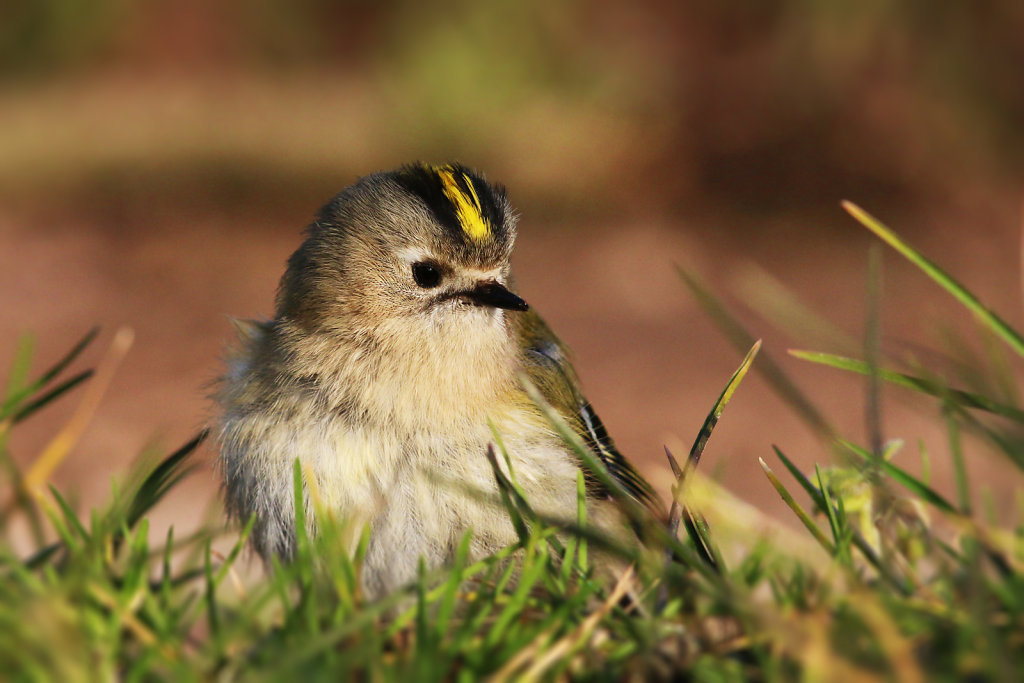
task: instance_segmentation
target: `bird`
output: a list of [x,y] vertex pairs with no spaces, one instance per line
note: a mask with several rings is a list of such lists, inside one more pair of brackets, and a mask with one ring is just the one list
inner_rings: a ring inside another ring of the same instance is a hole
[[[362,568],[362,589],[368,597],[382,596],[415,580],[420,562],[433,569],[449,563],[468,530],[472,558],[484,557],[519,540],[508,512],[492,500],[499,494],[489,451],[498,437],[519,488],[538,515],[573,522],[578,510],[577,480],[582,464],[525,390],[529,382],[584,442],[629,498],[654,511],[664,511],[657,492],[618,450],[582,391],[566,347],[516,290],[510,263],[519,221],[503,187],[460,163],[433,165],[417,161],[394,170],[365,175],[322,207],[289,260],[278,287],[274,318],[240,322],[238,340],[226,353],[225,368],[215,392],[217,456],[227,514],[242,523],[251,519],[250,545],[267,563],[294,558],[297,545],[294,473],[296,459],[307,481],[302,500],[309,533],[316,534],[316,508],[356,528],[370,527]],[[616,535],[626,526],[609,490],[587,472],[585,497],[590,521]]]

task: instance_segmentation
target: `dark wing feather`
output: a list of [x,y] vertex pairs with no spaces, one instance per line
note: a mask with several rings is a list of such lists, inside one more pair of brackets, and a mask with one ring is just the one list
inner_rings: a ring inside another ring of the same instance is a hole
[[[579,381],[568,357],[566,348],[537,314],[532,310],[518,315],[518,332],[523,354],[522,361],[527,375],[547,401],[562,415],[589,447],[601,460],[609,472],[633,498],[658,513],[664,513],[663,503],[652,487],[617,449],[599,417],[579,390]],[[609,493],[591,473],[585,472],[588,494],[597,497],[609,497]]]

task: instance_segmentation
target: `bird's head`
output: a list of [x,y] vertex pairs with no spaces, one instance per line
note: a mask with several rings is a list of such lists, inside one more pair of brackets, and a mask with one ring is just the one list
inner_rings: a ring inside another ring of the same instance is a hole
[[525,311],[529,306],[511,290],[510,258],[515,238],[516,218],[501,187],[490,184],[473,171],[457,164],[438,166],[413,164],[394,171],[366,176],[328,202],[309,229],[307,239],[291,258],[278,294],[278,316],[307,332],[329,332],[368,337],[407,335],[417,338],[438,334],[476,334],[489,330],[496,334],[506,329],[505,320],[508,311]]

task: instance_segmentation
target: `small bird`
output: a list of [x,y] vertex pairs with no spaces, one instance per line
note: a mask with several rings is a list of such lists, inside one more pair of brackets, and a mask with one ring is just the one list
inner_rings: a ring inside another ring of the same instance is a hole
[[[291,558],[296,548],[293,465],[297,458],[307,479],[305,502],[310,533],[316,533],[316,508],[370,533],[363,566],[363,590],[369,597],[383,595],[415,579],[421,556],[431,568],[449,562],[466,530],[472,529],[471,556],[484,557],[519,539],[505,509],[472,490],[497,498],[497,483],[487,452],[498,433],[526,499],[539,514],[569,521],[576,520],[578,457],[553,429],[523,388],[523,375],[582,438],[631,497],[657,511],[662,509],[657,493],[617,450],[582,392],[565,347],[515,290],[509,265],[518,221],[502,187],[458,163],[436,166],[418,163],[361,178],[322,208],[281,278],[273,320],[244,323],[217,392],[219,459],[228,514],[243,522],[255,517],[250,543],[262,558]],[[625,527],[608,491],[589,476],[586,489],[589,520],[613,533]]]

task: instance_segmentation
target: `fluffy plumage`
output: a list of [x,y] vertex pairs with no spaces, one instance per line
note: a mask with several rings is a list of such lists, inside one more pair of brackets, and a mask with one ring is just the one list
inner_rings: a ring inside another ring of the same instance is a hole
[[[387,592],[414,578],[420,555],[433,567],[448,562],[467,527],[473,529],[472,553],[480,557],[517,539],[504,510],[465,492],[467,488],[495,493],[494,476],[485,454],[495,425],[510,455],[517,480],[538,512],[569,520],[575,519],[577,461],[522,390],[518,377],[522,371],[600,456],[612,474],[641,502],[660,509],[656,494],[616,449],[582,393],[565,348],[540,317],[514,294],[509,263],[517,220],[502,190],[462,166],[413,166],[365,177],[323,207],[282,278],[273,320],[245,324],[218,391],[220,459],[228,511],[241,521],[255,515],[252,545],[260,555],[290,557],[295,548],[292,464],[298,457],[327,511],[357,528],[370,524],[371,538],[364,568],[365,589],[371,596]],[[596,481],[587,481],[591,519],[621,534],[619,517]],[[316,532],[312,502],[307,500],[311,530]]]

